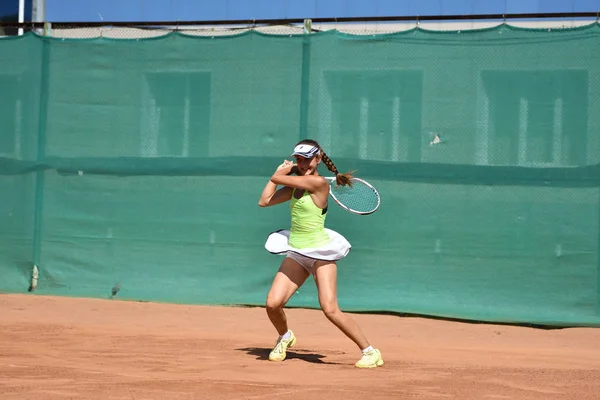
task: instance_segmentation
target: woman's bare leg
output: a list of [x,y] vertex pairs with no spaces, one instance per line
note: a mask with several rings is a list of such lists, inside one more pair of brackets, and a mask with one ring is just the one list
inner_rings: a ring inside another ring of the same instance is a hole
[[330,262],[318,261],[315,265],[314,278],[317,286],[319,302],[323,312],[328,319],[336,326],[362,350],[370,346],[368,341],[358,325],[351,317],[341,311],[338,304],[337,295],[337,264]]
[[294,260],[286,257],[282,263],[274,279],[266,300],[266,310],[269,318],[279,335],[285,334],[288,330],[287,319],[283,308],[287,303],[291,297],[296,291],[305,281],[309,275],[305,268]]

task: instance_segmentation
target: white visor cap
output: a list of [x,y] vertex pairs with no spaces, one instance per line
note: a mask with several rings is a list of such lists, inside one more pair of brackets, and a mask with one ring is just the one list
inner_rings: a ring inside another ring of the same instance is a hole
[[305,158],[311,158],[318,154],[319,152],[319,148],[310,144],[298,144],[294,149],[292,156],[296,156],[297,155],[301,156]]

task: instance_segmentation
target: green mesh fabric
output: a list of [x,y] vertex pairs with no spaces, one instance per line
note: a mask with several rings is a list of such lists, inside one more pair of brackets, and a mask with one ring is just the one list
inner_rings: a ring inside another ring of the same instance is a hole
[[[385,311],[488,321],[565,325],[600,325],[599,274],[600,214],[600,27],[596,24],[572,30],[520,29],[505,25],[478,31],[431,32],[418,29],[395,34],[358,36],[332,31],[307,35],[267,35],[255,32],[223,37],[194,37],[176,33],[150,40],[61,40],[28,34],[0,41],[0,291],[26,292],[34,263],[41,271],[36,294],[107,297],[115,283],[122,285],[117,298],[199,304],[262,304],[282,257],[269,254],[263,246],[269,232],[290,226],[288,206],[260,209],[256,203],[269,176],[302,137],[318,140],[340,171],[352,170],[378,188],[382,207],[369,217],[349,214],[331,202],[327,226],[345,235],[354,248],[339,264],[338,289],[341,308],[348,311]],[[315,286],[310,280],[291,300],[289,306],[318,307]]]

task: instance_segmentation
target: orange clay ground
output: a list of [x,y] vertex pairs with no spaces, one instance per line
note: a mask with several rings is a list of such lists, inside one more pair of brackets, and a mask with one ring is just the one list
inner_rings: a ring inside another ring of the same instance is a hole
[[203,307],[93,299],[83,299],[26,295],[0,295],[0,399],[298,399],[303,400],[332,399],[546,399],[600,399],[600,329],[585,328],[549,330],[380,315],[353,314],[373,344],[382,351],[385,366],[371,370],[360,370],[353,367],[359,356],[358,349],[316,310],[288,309],[288,318],[299,341],[283,363],[268,362],[266,357],[276,337],[263,308]]

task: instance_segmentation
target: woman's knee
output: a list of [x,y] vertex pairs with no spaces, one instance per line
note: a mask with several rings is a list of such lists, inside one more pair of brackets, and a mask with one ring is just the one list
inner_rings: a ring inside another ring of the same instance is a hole
[[336,301],[326,301],[328,302],[323,302],[321,303],[321,307],[322,311],[328,319],[332,319],[339,315],[341,311]]
[[267,297],[266,302],[266,306],[267,312],[276,311],[281,309],[284,307],[285,303],[282,299],[277,297],[270,294]]

